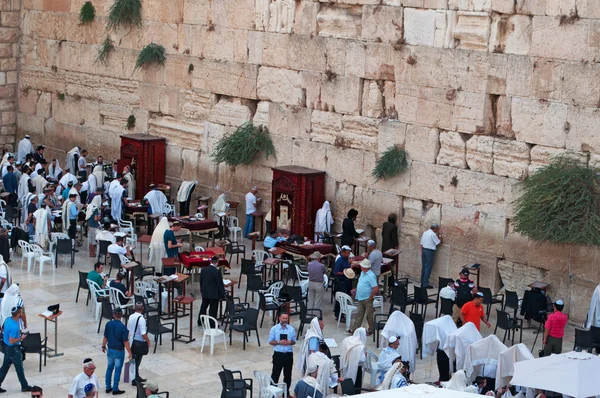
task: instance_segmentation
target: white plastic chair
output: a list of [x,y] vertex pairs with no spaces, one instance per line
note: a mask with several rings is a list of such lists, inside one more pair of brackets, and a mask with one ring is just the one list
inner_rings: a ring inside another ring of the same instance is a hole
[[239,232],[240,238],[241,240],[242,236],[242,229],[239,225],[239,221],[237,217],[233,217],[229,216],[228,219],[229,225],[228,225],[230,233],[233,235],[233,239],[236,243],[237,241],[237,235]]
[[204,252],[205,250],[205,248],[201,246],[198,246],[198,245],[194,247],[194,251],[197,252]]
[[297,273],[299,286],[302,288],[302,293],[303,297],[307,296],[308,292],[309,284],[309,277],[308,272],[301,271],[298,265],[295,265],[296,271]]
[[285,398],[287,398],[288,389],[286,383],[274,383],[270,376],[266,373],[255,370],[254,372],[254,376],[258,383],[259,387],[260,394],[260,398],[265,398],[262,393],[264,389],[273,395],[269,395],[265,394],[266,397],[277,396],[277,397],[281,394]]
[[255,268],[259,268],[260,270],[264,266],[263,261],[267,258],[272,258],[273,256],[272,254],[263,250],[253,250],[252,252],[252,256],[255,260]]
[[[4,218],[4,215],[2,215],[2,218],[0,218],[0,225],[1,227],[7,229],[5,228],[10,228],[12,231],[13,225],[13,224],[8,221]],[[3,214],[5,213],[1,213]]]
[[22,257],[21,266],[21,270],[23,267],[24,261],[27,257],[28,264],[27,266],[28,270],[31,268],[31,264],[34,259],[35,255],[35,253],[31,250],[30,246],[32,246],[27,242],[19,239],[18,244],[21,250]]
[[366,360],[363,365],[363,373],[369,373],[371,378],[370,384],[371,388],[375,388],[377,376],[378,370],[377,366],[378,360],[378,356],[373,352],[369,350],[366,350]]
[[200,319],[203,332],[202,344],[201,349],[202,354],[205,341],[206,337],[209,336],[211,348],[210,353],[212,356],[214,352],[214,345],[215,341],[219,336],[223,336],[223,341],[225,350],[227,350],[226,340],[226,336],[225,332],[217,327],[211,329],[211,321],[215,326],[218,325],[218,321],[214,318],[207,315],[200,315]]
[[[114,308],[120,308],[125,311],[127,308],[132,308],[134,305],[134,297],[128,297],[123,294],[120,290],[109,286],[109,293],[110,301]],[[121,304],[121,297],[129,301],[125,304]]]
[[104,298],[108,297],[108,289],[102,289],[97,283],[93,281],[88,279],[87,282],[92,300],[93,303],[95,303],[95,306],[90,306],[93,315],[95,320],[99,320],[101,314],[102,308],[102,303],[97,298]]
[[373,309],[378,308],[380,309],[380,313],[384,314],[384,297],[380,295],[376,295],[373,299]]
[[346,319],[346,330],[350,330],[351,321],[351,317],[353,313],[357,312],[357,307],[353,305],[353,301],[351,297],[347,294],[342,292],[337,292],[335,296],[336,301],[338,301],[340,305],[340,310],[337,325],[338,329],[342,315],[345,315]]
[[173,205],[166,203],[163,206],[164,212],[166,216],[173,215],[174,217],[175,213],[175,208]]
[[278,297],[279,299],[280,292],[284,285],[284,281],[279,281],[272,283],[266,290],[262,290],[259,292],[263,293],[267,302],[272,302],[277,301]]
[[[40,266],[40,277],[43,273],[44,264],[48,262],[51,263],[53,273],[55,273],[54,258],[51,252],[44,252],[41,246],[35,244],[31,244],[30,249],[34,254],[33,258],[34,262],[32,269],[36,268],[34,263],[39,262]],[[29,262],[28,265],[28,272],[31,271],[29,267]]]

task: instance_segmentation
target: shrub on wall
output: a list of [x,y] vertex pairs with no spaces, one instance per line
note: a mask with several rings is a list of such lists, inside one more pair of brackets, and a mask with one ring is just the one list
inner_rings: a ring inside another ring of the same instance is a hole
[[516,215],[514,221],[516,231],[537,241],[548,241],[558,243],[593,245],[600,245],[600,170],[583,165],[575,160],[564,157],[560,157],[552,161],[550,165],[542,168],[523,182],[524,193],[516,203]]
[[267,128],[262,126],[256,127],[250,123],[246,123],[238,128],[231,134],[227,134],[220,139],[216,145],[211,155],[217,164],[224,163],[230,166],[235,167],[239,165],[250,165],[260,152],[264,152],[267,159],[272,155],[275,156],[275,149]]
[[80,10],[80,22],[81,24],[85,24],[93,22],[95,19],[95,9],[93,5],[90,1],[86,1],[83,5]]
[[107,30],[116,30],[120,27],[142,27],[141,0],[116,0],[111,7],[108,17],[107,26]]
[[396,145],[387,149],[378,160],[376,165],[372,172],[372,174],[377,180],[390,178],[400,174],[407,170],[408,166],[407,155],[406,150]]
[[100,62],[104,65],[106,65],[108,60],[108,54],[114,50],[114,44],[110,37],[111,36],[107,36],[103,43],[100,46],[96,60],[96,62]]
[[136,64],[135,69],[136,70],[141,67],[145,67],[153,65],[158,66],[164,65],[166,58],[165,53],[165,49],[163,46],[153,43],[151,43],[142,49],[138,56]]

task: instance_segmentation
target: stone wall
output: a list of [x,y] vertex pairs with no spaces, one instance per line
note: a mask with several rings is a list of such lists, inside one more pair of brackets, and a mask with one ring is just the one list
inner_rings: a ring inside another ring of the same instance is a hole
[[[551,296],[567,299],[573,319],[582,320],[593,286],[600,281],[598,249],[534,243],[514,232],[511,220],[519,181],[559,154],[570,151],[585,162],[597,164],[600,158],[600,64],[600,0],[168,0],[143,0],[143,27],[110,34],[116,47],[106,66],[95,62],[99,46],[106,36],[105,23],[111,0],[92,0],[99,16],[93,24],[80,27],[77,15],[84,0],[22,0],[18,129],[19,137],[27,133],[62,159],[65,151],[78,144],[92,153],[115,158],[128,116],[136,115],[135,131],[167,137],[167,170],[169,181],[199,180],[202,193],[228,192],[228,198],[239,198],[253,184],[259,185],[263,197],[269,198],[273,165],[294,164],[327,170],[326,192],[338,224],[349,208],[359,209],[358,225],[379,237],[379,228],[391,211],[401,215],[402,271],[411,276],[419,275],[418,242],[430,222],[442,222],[445,241],[436,258],[433,277],[455,275],[464,264],[482,263],[482,284],[496,291],[503,287],[522,291],[530,281],[541,279],[552,282]],[[209,154],[219,138],[249,120],[269,127],[277,150],[277,159],[261,159],[252,167],[238,167],[235,171],[212,163]],[[393,144],[403,145],[410,155],[410,171],[391,180],[375,182],[370,174],[379,155]],[[163,45],[168,53],[165,67],[133,71],[138,51],[152,41]]]
[[15,139],[17,122],[17,102],[18,64],[19,48],[18,44],[21,0],[0,0],[0,148],[4,150],[9,150],[13,147]]

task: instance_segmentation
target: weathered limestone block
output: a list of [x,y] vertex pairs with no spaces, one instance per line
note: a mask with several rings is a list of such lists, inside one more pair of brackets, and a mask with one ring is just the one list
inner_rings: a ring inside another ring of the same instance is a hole
[[341,39],[330,38],[326,40],[326,56],[327,64],[326,69],[337,75],[345,75],[346,57],[346,50],[348,42],[347,40]]
[[536,145],[531,150],[531,162],[529,168],[529,173],[530,175],[534,173],[544,166],[548,165],[558,157],[564,157],[575,160],[586,166],[587,163],[587,155],[581,152],[550,147],[540,145]]
[[561,98],[563,83],[563,64],[560,60],[539,58],[535,61],[532,80],[532,95],[539,99],[558,100]]
[[377,138],[380,121],[377,119],[359,116],[354,116],[344,115],[342,118],[342,132],[336,137],[335,144],[336,146],[347,147],[375,152],[377,151]]
[[257,105],[256,110],[252,122],[254,126],[263,126],[268,128],[269,118],[269,111],[271,102],[266,101],[260,101]]
[[[147,129],[148,112],[142,109],[136,109],[132,110],[129,108],[116,105],[106,104],[100,104],[99,109],[99,114],[100,118],[99,127],[103,132],[110,132],[115,134],[134,133],[146,133]],[[135,127],[130,132],[127,128],[127,121],[130,115],[133,115],[136,119]],[[115,141],[107,137],[104,143],[105,146],[112,146]]]
[[454,203],[454,195],[456,188],[451,185],[452,178],[456,176],[456,169],[450,167],[438,165],[417,161],[413,161],[410,170],[410,196],[424,200],[430,200],[436,203]]
[[211,2],[212,22],[216,25],[236,29],[253,29],[255,22],[255,0],[224,0],[217,2]]
[[437,129],[412,124],[407,126],[406,135],[405,148],[410,159],[430,163],[435,163],[440,147],[439,133]]
[[363,88],[362,109],[362,115],[370,117],[382,117],[385,111],[384,107],[382,91],[378,83],[374,81],[370,80],[365,80]]
[[350,148],[342,148],[331,145],[327,147],[327,158],[326,169],[333,180],[341,182],[345,181],[349,184],[356,185],[364,185],[366,180],[373,180],[369,173],[357,173],[356,170],[364,170],[364,154],[368,152]]
[[317,35],[317,16],[320,9],[320,2],[301,1],[298,5],[295,17],[293,32],[299,35]]
[[495,14],[492,17],[491,31],[488,50],[491,52],[497,52],[524,55],[529,53],[531,47],[532,27],[532,18],[525,15],[517,15]]
[[37,102],[35,109],[35,115],[45,118],[50,118],[52,113],[52,93],[41,93]]
[[206,120],[212,108],[216,102],[216,96],[209,91],[201,90],[188,90],[184,89],[179,91],[179,114],[188,119],[199,120]]
[[331,145],[335,142],[335,138],[341,133],[343,127],[342,122],[342,115],[331,112],[325,112],[316,110],[312,112],[311,121],[311,139],[314,141],[323,142]]
[[440,149],[437,158],[437,164],[450,166],[463,169],[467,167],[466,158],[466,143],[459,133],[450,131],[443,131],[439,133]]
[[255,11],[256,15],[255,22],[256,29],[280,33],[291,33],[293,28],[296,14],[296,2],[292,0],[276,0],[272,1],[268,0],[256,0],[255,5]]
[[577,0],[576,3],[577,14],[582,18],[600,19],[600,1],[596,0]]
[[576,151],[589,151],[600,155],[600,136],[598,133],[598,127],[600,124],[600,109],[596,108],[590,108],[570,106],[568,113],[569,134],[566,135],[566,148]]
[[499,138],[495,138],[493,145],[493,173],[499,176],[505,176],[516,179],[522,179],[526,177],[530,158],[530,150],[529,145],[523,142]]
[[466,152],[466,161],[470,170],[491,174],[493,170],[493,148],[494,138],[489,136],[473,136],[466,144],[467,151]]
[[588,20],[578,20],[571,24],[565,24],[561,26],[559,18],[539,16],[534,16],[533,21],[532,45],[530,55],[553,58],[577,60],[586,59],[588,54],[586,42],[587,44]]
[[518,14],[535,15],[545,15],[546,5],[546,0],[517,0],[515,6],[516,11]]
[[482,131],[486,131],[486,114],[488,98],[485,94],[479,93],[475,93],[464,91],[456,92],[456,97],[452,114],[452,120],[451,129],[462,132],[475,133]]
[[546,7],[546,15],[551,16],[560,16],[564,15],[568,16],[571,14],[576,12],[576,0],[547,0]]
[[251,54],[249,55],[249,59],[264,66],[268,66],[284,68],[289,68],[290,62],[289,57],[291,52],[285,50],[291,48],[291,35],[285,35],[273,33],[260,34],[260,40],[256,43],[250,43],[254,40],[253,35],[249,35],[248,40],[248,44]]
[[255,65],[251,65],[235,63],[227,63],[213,62],[204,60],[195,67],[193,74],[192,87],[195,88],[208,90],[214,93],[228,95],[236,97],[255,99],[257,98],[256,89],[256,84],[258,72],[258,67]]
[[432,10],[425,10],[410,8],[404,8],[404,41],[406,44],[432,47],[435,41],[436,25],[436,11]]
[[272,133],[295,138],[306,139],[310,139],[311,123],[311,117],[312,111],[306,108],[288,107],[284,105],[271,103],[269,111],[269,129]]
[[395,42],[402,38],[402,28],[403,20],[402,7],[395,7],[378,5],[372,6],[367,5],[363,7],[362,24],[362,38],[366,40],[379,40],[385,42]]
[[35,143],[35,135],[43,135],[44,131],[44,118],[36,116],[27,115],[20,112],[17,116],[17,120],[18,130],[20,135],[31,134]]
[[491,21],[488,14],[484,12],[472,12],[460,11],[457,13],[458,19],[454,32],[454,39],[457,40],[457,48],[466,50],[487,51],[490,32],[490,27]]
[[96,75],[91,75],[87,73],[65,72],[66,86],[66,94],[73,96],[78,96],[84,98],[118,105],[131,106],[136,106],[140,104],[139,89],[139,82],[132,80],[117,79]]
[[292,149],[292,163],[295,165],[302,165],[306,167],[322,170],[325,168],[326,162],[327,145],[319,142],[309,141],[308,140],[296,139]]
[[263,100],[269,100],[295,106],[304,106],[305,102],[305,97],[302,88],[302,78],[299,72],[289,70],[266,67],[261,67],[258,74],[257,84],[258,88],[258,97]]
[[327,107],[327,110],[345,114],[357,115],[360,111],[362,100],[362,81],[360,78],[351,76],[338,76],[330,80],[324,82],[322,87],[321,98],[323,107]]
[[324,108],[321,100],[321,91],[323,82],[328,76],[317,72],[301,71],[302,82],[302,86],[306,97],[305,101],[307,108],[320,110]]
[[209,116],[208,121],[212,123],[225,125],[226,126],[238,127],[250,121],[253,113],[252,106],[248,101],[235,98],[234,99],[228,98],[222,98],[212,109]]
[[67,123],[75,125],[85,125],[89,127],[97,127],[99,123],[99,103],[96,101],[92,101],[85,99],[78,100],[72,97],[67,97],[63,100],[59,100],[57,96],[54,96],[52,102],[52,113],[57,122]]
[[505,290],[513,291],[517,291],[517,292],[529,290],[528,285],[536,281],[543,281],[546,274],[546,271],[542,269],[533,267],[523,263],[519,263],[507,260],[499,260],[497,268],[499,273]]
[[37,90],[32,90],[24,91],[20,90],[18,96],[19,112],[29,115],[36,115],[36,107],[41,93],[38,93]]
[[514,14],[515,12],[515,1],[513,0],[491,0],[491,10],[499,13],[508,14]]
[[395,72],[394,59],[396,55],[392,47],[385,43],[376,43],[370,42],[366,45],[365,58],[361,61],[364,61],[364,78],[378,80],[394,80],[395,76]]
[[559,103],[542,102],[535,100],[517,98],[513,98],[511,112],[513,127],[517,140],[535,144],[540,144],[562,148],[565,144],[566,133],[565,130],[567,118],[567,105]]
[[166,138],[169,145],[176,145],[180,147],[201,150],[205,134],[205,124],[178,120],[170,116],[158,116],[149,119],[148,124],[148,131],[150,134]]
[[[428,209],[424,205],[423,201],[406,197],[403,201],[403,209],[402,214],[403,214],[401,226],[402,235],[414,237],[420,239],[422,233],[421,229],[422,225],[422,220],[424,215]],[[438,211],[437,212],[438,216],[439,216],[440,205],[435,205]]]
[[449,0],[449,5],[448,3],[450,9],[454,9],[468,11],[489,11],[491,7],[491,0]]
[[529,97],[531,92],[533,68],[534,61],[528,57],[524,56],[509,56],[507,62],[506,95]]
[[405,144],[406,128],[406,124],[395,120],[382,120],[379,125],[378,140],[378,150],[380,155],[386,150],[391,147],[395,145],[402,146]]
[[361,37],[362,23],[362,7],[337,4],[322,4],[319,12],[317,16],[317,24],[319,36],[335,37],[340,38],[357,38]]
[[210,4],[210,0],[184,0],[183,5],[183,23],[187,24],[208,25],[208,22],[211,18],[210,11],[211,9]]
[[466,170],[459,169],[456,173],[457,181],[455,192],[455,205],[462,207],[476,205],[480,210],[496,214],[504,214],[504,198],[507,179],[503,177]]
[[65,72],[58,70],[57,72],[53,72],[50,68],[34,67],[22,67],[20,71],[20,89],[31,89],[49,92],[65,92],[66,88],[66,79]]
[[[323,72],[326,70],[326,43],[327,39],[320,37],[316,37],[296,35],[292,35],[290,38],[289,49],[289,64],[291,69],[300,70],[305,70]],[[279,48],[278,51],[285,51],[285,49]]]
[[456,43],[453,34],[455,28],[458,20],[457,12],[453,10],[436,10],[436,26],[434,43],[434,47],[443,48],[454,48]]
[[600,102],[600,65],[593,63],[564,63],[562,70],[562,96],[561,98],[562,102],[580,105],[597,107]]

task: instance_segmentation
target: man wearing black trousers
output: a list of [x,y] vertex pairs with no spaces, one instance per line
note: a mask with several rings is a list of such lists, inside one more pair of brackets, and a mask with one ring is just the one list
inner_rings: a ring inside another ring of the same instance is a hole
[[294,328],[288,324],[289,318],[288,313],[282,313],[279,317],[279,324],[274,325],[271,329],[269,335],[269,344],[274,347],[273,362],[273,368],[271,378],[277,384],[282,370],[284,375],[284,381],[288,390],[288,396],[290,396],[289,392],[291,384],[293,361],[293,346],[296,342],[296,332]]
[[[200,278],[200,286],[202,298],[202,302],[199,315],[206,315],[207,309],[210,317],[217,318],[218,307],[220,300],[225,297],[225,292],[223,280],[221,272],[217,267],[219,261],[219,257],[213,256],[210,261],[211,262],[210,266],[201,269]],[[200,317],[198,319],[198,325],[201,326]],[[211,328],[216,327],[216,325],[211,325]]]

